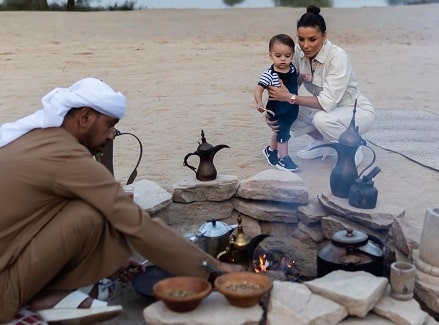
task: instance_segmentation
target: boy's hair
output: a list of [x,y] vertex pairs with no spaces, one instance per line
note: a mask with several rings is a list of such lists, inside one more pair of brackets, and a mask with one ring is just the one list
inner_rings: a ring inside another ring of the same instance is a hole
[[289,35],[283,34],[277,34],[270,39],[269,44],[269,51],[271,51],[274,43],[279,42],[285,45],[290,47],[294,53],[294,49],[295,45],[294,41]]

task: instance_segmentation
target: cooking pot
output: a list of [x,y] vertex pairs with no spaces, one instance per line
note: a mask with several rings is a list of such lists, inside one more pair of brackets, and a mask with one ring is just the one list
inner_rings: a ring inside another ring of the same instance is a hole
[[237,225],[229,225],[215,219],[211,219],[213,220],[209,220],[199,228],[198,232],[195,237],[190,240],[197,244],[200,248],[212,256],[216,258],[220,252],[224,251],[229,245],[229,239],[231,234],[237,227]]
[[356,271],[362,270],[373,274],[377,276],[383,276],[384,265],[385,246],[381,240],[374,236],[349,228],[344,230],[334,233],[330,242],[325,244],[318,250],[317,257],[317,276],[321,277],[335,270]]

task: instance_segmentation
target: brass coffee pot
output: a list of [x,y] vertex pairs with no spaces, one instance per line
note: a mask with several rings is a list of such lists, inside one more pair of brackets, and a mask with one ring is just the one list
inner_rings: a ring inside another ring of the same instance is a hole
[[[201,142],[198,147],[196,151],[192,153],[188,153],[184,158],[183,165],[193,170],[196,174],[196,178],[201,181],[208,181],[215,180],[217,176],[217,171],[213,163],[214,156],[219,150],[225,148],[229,148],[229,146],[223,144],[214,146],[210,144],[206,141],[205,135],[203,130],[201,130]],[[191,166],[187,161],[189,157],[194,155],[198,155],[200,160],[198,168]]]
[[260,234],[252,238],[246,235],[243,229],[242,223],[242,219],[241,215],[238,215],[237,220],[238,222],[236,235],[230,236],[229,241],[229,246],[222,252],[218,253],[217,259],[228,263],[239,264],[247,269],[252,270],[253,258],[253,254],[258,245],[266,238],[270,236],[266,234]]
[[332,171],[330,177],[330,188],[333,195],[342,198],[348,198],[350,188],[359,176],[355,162],[355,155],[359,146],[364,146],[373,152],[373,160],[360,174],[360,175],[374,163],[376,158],[373,149],[369,147],[358,132],[358,128],[355,124],[355,117],[357,101],[356,99],[353,110],[353,115],[349,127],[340,135],[338,143],[329,143],[314,147],[313,149],[324,147],[330,147],[336,150],[337,154],[337,162]]

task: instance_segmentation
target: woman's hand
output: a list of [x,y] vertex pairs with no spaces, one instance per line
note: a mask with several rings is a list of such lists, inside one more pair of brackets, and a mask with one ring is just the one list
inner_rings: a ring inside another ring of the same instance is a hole
[[269,100],[274,100],[279,101],[288,102],[292,95],[289,91],[288,89],[281,80],[279,80],[281,85],[281,87],[269,86],[268,89],[269,96]]
[[278,123],[277,125],[277,120],[273,121],[272,119],[271,121],[268,114],[269,113],[265,114],[265,119],[266,123],[271,129],[273,133],[277,133],[279,128]]

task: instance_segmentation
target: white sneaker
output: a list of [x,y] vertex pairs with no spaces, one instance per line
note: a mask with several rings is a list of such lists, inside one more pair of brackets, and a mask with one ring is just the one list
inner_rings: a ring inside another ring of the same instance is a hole
[[363,159],[363,155],[361,147],[358,147],[358,148],[355,155],[355,165],[357,166],[361,164],[359,163],[361,163]]
[[323,157],[325,153],[325,148],[321,148],[313,149],[313,148],[324,144],[324,142],[320,140],[314,140],[308,144],[305,148],[298,151],[296,155],[300,158],[303,159],[314,159],[319,157]]

